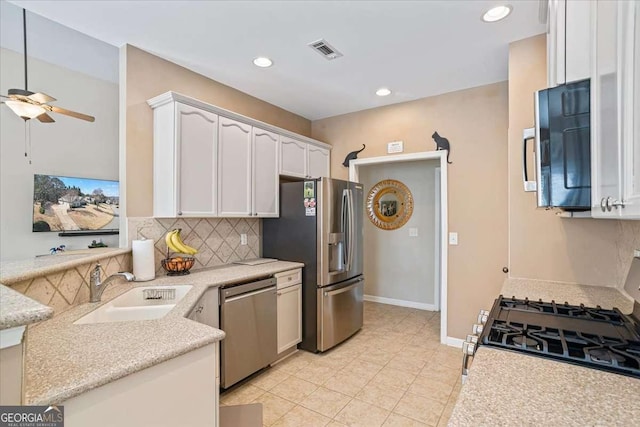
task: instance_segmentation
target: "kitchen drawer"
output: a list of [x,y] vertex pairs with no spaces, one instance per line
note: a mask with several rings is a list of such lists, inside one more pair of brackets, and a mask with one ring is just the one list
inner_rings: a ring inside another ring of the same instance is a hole
[[302,269],[293,270],[277,273],[274,275],[277,280],[277,289],[282,289],[295,284],[301,283],[302,273]]

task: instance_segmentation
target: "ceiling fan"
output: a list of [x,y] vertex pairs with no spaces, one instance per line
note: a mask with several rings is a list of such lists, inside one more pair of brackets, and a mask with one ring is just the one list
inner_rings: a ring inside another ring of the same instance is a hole
[[26,121],[35,118],[44,123],[51,123],[56,121],[47,112],[52,112],[69,116],[90,122],[94,122],[95,118],[92,116],[51,105],[48,104],[57,99],[43,93],[35,93],[28,90],[27,69],[27,46],[26,23],[26,12],[23,8],[23,30],[24,52],[25,85],[24,89],[9,89],[7,95],[0,95],[0,97],[8,99],[0,102],[5,104],[17,115]]

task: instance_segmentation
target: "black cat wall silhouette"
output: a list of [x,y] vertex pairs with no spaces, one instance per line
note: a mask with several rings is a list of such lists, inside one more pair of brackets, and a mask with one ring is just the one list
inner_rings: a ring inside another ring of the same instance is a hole
[[348,167],[349,167],[349,161],[357,159],[357,155],[361,152],[367,147],[364,143],[362,149],[348,153],[343,163],[343,166]]
[[447,138],[440,136],[436,130],[432,135],[437,147],[436,150],[446,150],[447,152],[447,163],[451,164],[454,163],[449,161],[449,157],[451,149],[450,144]]

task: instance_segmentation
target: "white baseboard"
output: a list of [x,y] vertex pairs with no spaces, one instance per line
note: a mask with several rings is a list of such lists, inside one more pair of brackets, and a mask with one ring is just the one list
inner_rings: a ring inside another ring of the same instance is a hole
[[462,347],[464,340],[462,339],[451,337],[447,337],[446,340],[446,345],[458,348],[462,348]]
[[367,301],[386,304],[399,306],[420,309],[430,311],[438,311],[434,304],[421,303],[412,301],[393,299],[389,298],[370,295],[364,295],[364,300]]

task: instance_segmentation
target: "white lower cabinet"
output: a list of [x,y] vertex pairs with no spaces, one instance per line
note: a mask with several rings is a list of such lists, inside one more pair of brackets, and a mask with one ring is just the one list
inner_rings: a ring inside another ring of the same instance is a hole
[[213,343],[93,389],[63,402],[66,427],[106,427],[110,426],[127,427],[149,426],[166,427],[184,426],[185,427],[218,426],[219,396],[219,389],[216,383],[217,349],[219,343]]
[[302,296],[301,269],[276,274],[277,282],[277,345],[279,354],[295,346],[302,341]]

